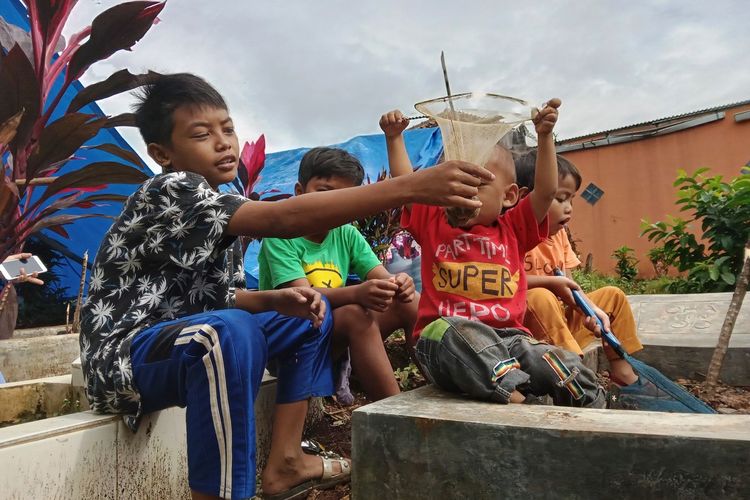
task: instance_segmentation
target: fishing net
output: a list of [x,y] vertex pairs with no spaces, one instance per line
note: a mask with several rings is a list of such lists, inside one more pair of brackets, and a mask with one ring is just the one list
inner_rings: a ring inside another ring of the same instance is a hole
[[[465,93],[417,103],[415,107],[418,111],[436,121],[440,129],[444,146],[444,155],[446,160],[460,160],[484,166],[491,156],[493,148],[507,133],[520,123],[532,119],[537,110],[524,101],[515,98],[485,93]],[[462,226],[470,220],[478,215],[479,209],[448,208],[446,212],[449,224],[455,227]]]
[[506,134],[521,122],[531,119],[536,110],[526,102],[519,99],[494,94],[480,93],[467,93],[416,103],[415,108],[420,112],[436,120],[442,135],[446,160],[462,160],[482,166],[487,162],[495,145]]

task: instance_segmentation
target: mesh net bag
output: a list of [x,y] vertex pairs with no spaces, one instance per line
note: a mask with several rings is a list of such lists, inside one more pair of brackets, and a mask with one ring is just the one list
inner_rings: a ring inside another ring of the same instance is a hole
[[[536,109],[523,100],[494,94],[480,93],[466,93],[417,103],[415,107],[419,112],[436,120],[441,132],[446,160],[460,160],[484,166],[490,157],[494,146],[511,130],[517,125],[534,117]],[[464,209],[452,208],[446,210],[448,221],[454,227],[462,226],[477,215],[480,209]]]
[[531,119],[536,110],[525,101],[510,97],[484,93],[466,93],[417,103],[415,107],[418,111],[436,120],[442,135],[446,160],[462,160],[482,166],[486,163],[495,144],[518,124]]

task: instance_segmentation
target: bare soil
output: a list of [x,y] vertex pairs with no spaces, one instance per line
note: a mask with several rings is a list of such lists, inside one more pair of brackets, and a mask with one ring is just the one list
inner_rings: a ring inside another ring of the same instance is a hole
[[704,401],[721,414],[750,414],[750,386],[731,386],[719,383],[711,395],[707,390],[704,382],[700,381],[681,379],[676,380],[687,388],[695,395]]

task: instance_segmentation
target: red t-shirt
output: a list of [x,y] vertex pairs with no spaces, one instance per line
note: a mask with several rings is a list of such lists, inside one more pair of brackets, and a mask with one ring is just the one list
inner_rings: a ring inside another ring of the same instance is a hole
[[459,316],[482,322],[494,328],[518,328],[528,331],[523,325],[526,303],[526,279],[523,263],[524,255],[544,239],[549,231],[547,217],[541,224],[537,223],[529,199],[525,196],[518,205],[497,218],[497,224],[490,226],[475,226],[468,230],[450,227],[443,208],[414,204],[410,211],[404,210],[401,219],[402,227],[410,232],[422,247],[421,277],[423,286],[414,337],[418,338],[424,327],[441,316]]

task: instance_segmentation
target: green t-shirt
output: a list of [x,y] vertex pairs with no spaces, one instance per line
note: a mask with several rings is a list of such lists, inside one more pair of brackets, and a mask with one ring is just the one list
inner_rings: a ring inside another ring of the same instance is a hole
[[325,288],[336,288],[345,286],[348,274],[356,274],[364,281],[369,272],[381,263],[359,231],[351,225],[344,225],[331,230],[322,243],[318,244],[301,237],[292,239],[264,238],[258,258],[259,268],[259,289],[264,290],[274,289],[280,285],[305,277],[313,287]]

